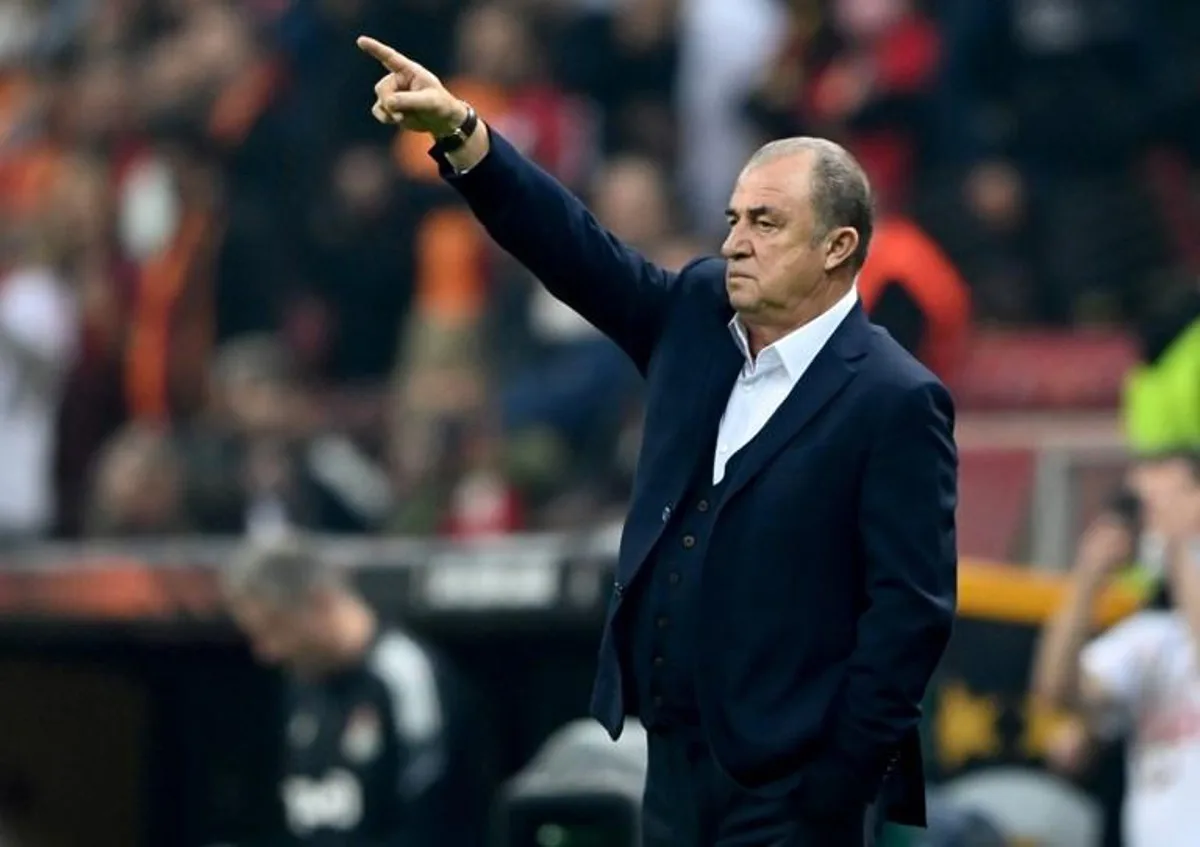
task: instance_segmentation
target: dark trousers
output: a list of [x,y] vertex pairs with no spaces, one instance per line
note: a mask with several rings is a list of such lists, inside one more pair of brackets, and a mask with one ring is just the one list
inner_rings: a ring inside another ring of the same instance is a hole
[[735,785],[718,767],[698,730],[651,729],[648,733],[648,767],[643,806],[642,847],[873,847],[884,822],[874,803],[859,814],[835,819],[803,820],[785,799],[765,799],[751,794]]

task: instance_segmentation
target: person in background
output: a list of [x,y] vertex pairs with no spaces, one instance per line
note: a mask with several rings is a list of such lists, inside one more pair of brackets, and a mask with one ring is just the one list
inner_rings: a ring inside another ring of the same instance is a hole
[[[1161,590],[1162,564],[1157,532],[1144,526],[1140,492],[1152,488],[1155,481],[1171,470],[1157,461],[1135,464],[1125,485],[1114,495],[1084,534],[1078,550],[1077,567],[1087,568],[1089,558],[1102,557],[1121,561],[1112,581],[1144,597],[1147,604],[1153,604]],[[1116,847],[1121,844],[1121,801],[1125,793],[1124,768],[1109,763],[1119,763],[1124,757],[1124,738],[1105,737],[1086,721],[1073,714],[1066,714],[1054,727],[1048,740],[1045,756],[1047,766],[1054,772],[1074,781],[1084,781],[1100,800],[1105,816],[1103,846]],[[1041,652],[1035,661],[1034,691],[1043,691],[1057,684],[1053,679],[1061,670],[1053,664],[1060,658],[1052,654],[1062,646],[1049,636],[1042,641]]]
[[233,617],[261,662],[282,668],[284,680],[282,723],[283,765],[279,787],[285,818],[277,843],[310,847],[444,847],[479,844],[478,822],[487,817],[474,787],[482,768],[465,713],[466,698],[450,668],[405,630],[384,625],[337,569],[296,536],[282,536],[253,544],[237,555],[223,574],[223,588]]
[[884,327],[907,350],[943,380],[950,378],[964,357],[970,340],[971,320],[971,294],[968,285],[953,263],[936,242],[910,217],[893,212],[882,217],[872,239],[872,248],[856,283],[872,322]]
[[1134,450],[1139,452],[1158,451],[1190,443],[1200,443],[1200,283],[1193,281],[1163,296],[1162,301],[1149,309],[1136,328],[1139,351],[1138,360],[1126,377],[1122,399],[1121,416],[1125,435]]
[[133,423],[125,426],[105,444],[96,460],[84,522],[84,535],[93,538],[133,537],[181,535],[194,529],[184,503],[184,471],[182,461],[174,443],[166,432],[149,424]]
[[19,251],[8,273],[0,272],[0,459],[4,467],[4,484],[0,488],[0,540],[16,541],[37,538],[51,529],[54,521],[56,502],[53,474],[55,425],[66,374],[76,355],[80,315],[74,289],[65,275],[61,257],[27,244]]
[[248,335],[225,343],[212,359],[208,381],[210,389],[206,412],[180,435],[181,449],[187,463],[188,503],[202,532],[269,534],[298,526],[323,531],[356,531],[370,525],[390,504],[385,477],[350,439],[337,433],[317,434],[319,418],[306,386],[300,379],[292,351],[274,335]]
[[1094,600],[1122,566],[1133,558],[1135,533],[1112,514],[1102,515],[1086,532],[1074,572],[1070,597],[1048,626],[1038,653],[1034,681],[1035,694],[1049,705],[1078,711],[1092,736],[1105,740],[1124,733],[1128,736],[1128,767],[1123,826],[1127,847],[1168,847],[1194,845],[1200,837],[1200,814],[1194,801],[1200,764],[1200,676],[1196,669],[1196,640],[1200,630],[1200,454],[1175,453],[1139,463],[1157,473],[1155,485],[1141,488],[1146,525],[1162,535],[1163,589],[1150,607],[1135,614],[1088,643]]

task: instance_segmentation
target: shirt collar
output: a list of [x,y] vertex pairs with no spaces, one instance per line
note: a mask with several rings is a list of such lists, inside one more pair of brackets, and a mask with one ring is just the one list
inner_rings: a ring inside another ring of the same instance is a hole
[[728,325],[735,343],[745,359],[744,374],[750,376],[782,366],[792,381],[798,380],[846,317],[850,314],[858,300],[856,285],[851,287],[848,292],[826,311],[760,351],[757,360],[751,355],[747,332],[738,315],[733,316]]

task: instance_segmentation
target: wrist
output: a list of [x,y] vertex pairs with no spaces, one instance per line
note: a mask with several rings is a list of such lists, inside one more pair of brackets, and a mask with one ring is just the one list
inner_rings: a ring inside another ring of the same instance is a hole
[[1086,565],[1077,571],[1072,582],[1076,591],[1084,595],[1091,596],[1099,593],[1104,588],[1113,572],[1112,568],[1102,566],[1098,564],[1090,566]]
[[433,133],[434,141],[441,141],[453,138],[463,126],[473,112],[472,107],[463,100],[456,100],[454,108],[448,117],[446,126]]

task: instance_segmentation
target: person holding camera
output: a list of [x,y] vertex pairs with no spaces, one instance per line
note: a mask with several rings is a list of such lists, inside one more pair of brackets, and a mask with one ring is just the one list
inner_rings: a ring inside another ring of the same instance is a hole
[[1155,602],[1089,642],[1094,605],[1101,592],[1134,557],[1137,529],[1111,510],[1101,515],[1084,533],[1066,602],[1047,626],[1039,650],[1034,677],[1034,691],[1046,704],[1078,712],[1089,734],[1100,740],[1126,735],[1128,770],[1122,820],[1127,847],[1191,847],[1200,841],[1200,808],[1194,800],[1200,793],[1200,669],[1197,664],[1200,629],[1200,454],[1180,452],[1142,460],[1132,476],[1141,501],[1144,532],[1160,541],[1163,583]]

